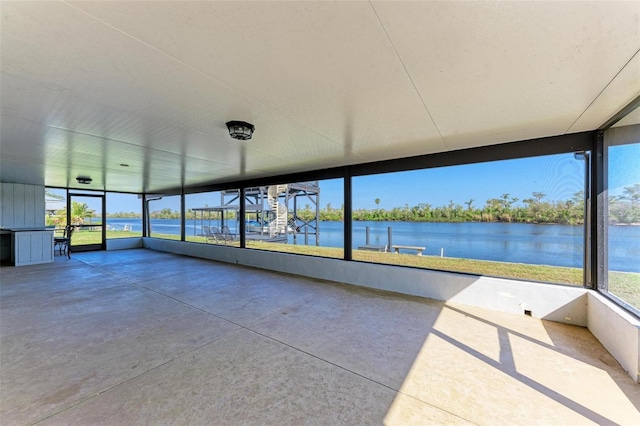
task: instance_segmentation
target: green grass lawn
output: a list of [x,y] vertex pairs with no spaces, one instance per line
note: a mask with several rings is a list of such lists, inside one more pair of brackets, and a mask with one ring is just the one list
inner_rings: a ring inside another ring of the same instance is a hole
[[640,273],[614,272],[610,271],[608,276],[609,292],[615,295],[629,304],[640,310]]
[[[582,270],[578,268],[555,267],[549,266],[487,261],[453,258],[444,258],[433,256],[418,256],[414,254],[397,254],[360,250],[353,250],[353,260],[404,266],[459,272],[484,275],[577,285],[582,285]],[[339,248],[261,243],[256,243],[255,247],[270,250],[327,257],[343,258],[343,250]]]
[[[581,286],[583,277],[582,269],[575,268],[488,261],[430,256],[418,256],[414,254],[397,254],[358,250],[353,250],[353,256],[354,260],[395,265],[474,274]],[[640,307],[640,274],[610,271],[608,279],[610,292],[633,306]],[[343,249],[339,248],[270,243],[258,241],[247,241],[247,248],[252,248],[282,252],[343,259]],[[95,231],[83,231],[73,233],[73,245],[91,244],[99,240],[100,233]],[[110,231],[106,232],[108,238],[141,237],[141,232]],[[187,241],[194,242],[206,243],[206,238],[198,236],[186,236]],[[179,235],[161,234],[153,234],[157,238],[180,240]],[[228,246],[239,246],[239,242],[227,242]]]
[[[501,262],[431,256],[419,256],[411,254],[397,254],[358,250],[353,250],[353,256],[354,260],[430,269],[527,280],[583,286],[583,272],[581,268],[576,268]],[[633,306],[640,308],[640,273],[631,273],[610,271],[608,276],[609,286],[609,291]],[[249,247],[284,252],[336,258],[343,258],[343,250],[339,248],[267,243],[261,242],[253,242]]]

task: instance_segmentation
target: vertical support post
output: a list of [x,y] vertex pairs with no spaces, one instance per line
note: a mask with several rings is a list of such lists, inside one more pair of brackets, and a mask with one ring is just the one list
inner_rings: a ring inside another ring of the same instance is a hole
[[320,193],[319,188],[316,194],[316,206],[315,227],[315,236],[316,246],[320,246],[320,228],[319,224],[320,208]]
[[370,244],[370,227],[368,226],[366,226],[365,231],[365,244],[368,245]]
[[66,212],[67,210],[66,217],[66,222],[65,226],[67,226],[71,225],[71,202],[69,193],[69,189],[67,187],[66,192]]
[[238,219],[239,223],[240,245],[241,249],[246,247],[246,234],[245,230],[246,226],[245,220],[246,216],[246,207],[245,192],[245,188],[243,187],[239,189],[239,211],[238,213],[240,217]]
[[107,208],[106,204],[107,198],[105,193],[103,191],[102,200],[102,225],[101,229],[102,233],[101,244],[101,248],[102,250],[106,250],[106,246],[107,224]]
[[[293,241],[294,245],[297,244],[297,230],[295,229],[297,226],[297,220],[296,222],[297,214],[297,196],[293,195],[295,196],[292,196],[293,200],[293,211],[291,225],[293,229]],[[305,245],[308,245],[306,241],[305,240]],[[289,221],[287,221],[288,225],[286,226],[289,226]]]
[[594,146],[592,150],[591,173],[591,223],[590,229],[591,239],[591,272],[591,288],[606,292],[608,288],[607,276],[608,272],[608,243],[607,239],[608,217],[608,199],[607,186],[608,164],[607,151],[604,136],[604,132],[601,130],[596,132],[594,139]]
[[592,287],[591,272],[591,224],[592,220],[591,209],[592,200],[591,195],[590,174],[591,170],[590,163],[590,152],[586,152],[585,155],[584,183],[585,189],[585,206],[584,219],[585,223],[584,232],[584,253],[583,282],[585,287],[590,288]]
[[388,228],[388,251],[391,252],[392,248],[392,228],[390,225]]
[[579,151],[574,153],[574,159],[584,161],[583,176],[583,192],[584,196],[583,205],[583,265],[582,269],[583,273],[583,285],[586,289],[591,287],[591,255],[591,197],[590,174],[591,170],[590,165],[590,160],[591,150],[586,151]]
[[304,236],[305,245],[308,245],[308,226],[305,226],[305,238]]
[[344,260],[348,261],[352,260],[352,180],[350,168],[348,166],[344,168],[344,210]]
[[142,194],[141,203],[142,201],[142,235],[143,237],[147,237],[149,236],[149,232],[148,228],[149,226],[148,213],[148,203],[146,198],[146,194]]
[[185,241],[186,239],[186,226],[185,203],[185,199],[184,186],[181,187],[180,202],[181,227],[180,230],[180,241]]

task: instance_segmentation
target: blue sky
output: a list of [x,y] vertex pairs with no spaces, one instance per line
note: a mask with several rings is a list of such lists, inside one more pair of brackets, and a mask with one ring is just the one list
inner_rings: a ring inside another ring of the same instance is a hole
[[569,199],[574,193],[583,189],[583,177],[584,163],[574,159],[573,154],[559,155],[445,167],[381,175],[353,178],[354,208],[375,208],[375,198],[380,198],[380,208],[404,207],[405,202],[412,206],[422,203],[429,204],[433,207],[447,205],[451,201],[464,207],[464,202],[473,199],[475,207],[482,207],[489,198],[499,198],[503,193],[522,200],[531,197],[533,192],[543,192],[547,201]]
[[608,152],[609,158],[609,164],[616,165],[609,168],[609,181],[608,183],[610,195],[618,195],[622,194],[624,187],[628,187],[640,182],[640,144],[635,144],[615,146],[610,148]]
[[[577,192],[583,190],[584,174],[584,164],[582,160],[576,160],[572,153],[483,163],[358,177],[353,177],[353,208],[376,209],[375,199],[380,198],[379,208],[390,209],[394,207],[413,206],[423,202],[434,207],[447,205],[450,201],[465,206],[464,202],[474,198],[473,206],[482,207],[489,198],[497,198],[506,193],[521,200],[515,205],[522,204],[522,200],[531,197],[533,192],[546,193],[545,201],[556,201],[569,199]],[[624,187],[640,182],[640,167],[637,162],[640,157],[640,144],[615,146],[610,149],[610,164],[615,164],[615,168],[611,168],[609,182],[611,195],[620,195]],[[333,208],[339,208],[343,202],[343,189],[342,178],[320,182],[321,187],[320,204],[323,208],[330,202]],[[108,212],[129,211],[139,211],[139,202],[136,195],[107,194]],[[187,196],[187,208],[219,205],[219,196],[213,197],[209,194]],[[153,203],[152,210],[159,210],[166,207],[179,210],[179,197],[171,197]],[[83,198],[93,209],[91,198]]]

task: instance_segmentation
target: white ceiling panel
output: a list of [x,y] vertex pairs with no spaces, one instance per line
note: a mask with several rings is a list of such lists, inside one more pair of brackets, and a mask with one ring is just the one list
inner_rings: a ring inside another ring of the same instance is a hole
[[616,123],[613,127],[618,127],[625,126],[636,125],[640,124],[640,107],[638,107],[622,119]]
[[621,107],[627,105],[640,95],[640,52],[637,52],[634,56],[611,82],[598,96],[594,101],[576,121],[568,131],[573,132],[587,131],[598,127],[603,124],[602,118],[605,117],[604,123],[614,116]]
[[[352,144],[351,148],[367,147],[393,139],[421,139],[443,149],[439,135],[370,5],[365,2],[260,2],[186,2],[177,7],[172,1],[154,5],[142,1],[132,5],[115,2],[106,7],[92,3],[79,2],[73,4],[100,20],[115,26],[134,38],[219,81],[291,119],[340,144]],[[141,19],[152,21],[156,24],[151,26],[138,25]],[[347,139],[351,135],[355,136],[355,143]]]
[[448,148],[461,148],[565,133],[638,50],[640,37],[639,2],[434,2],[373,2],[374,6],[444,138]]
[[[124,1],[120,2],[2,1],[0,37],[0,181],[77,187],[75,177],[80,174],[92,176],[92,188],[119,191],[154,191],[325,168],[595,129],[639,94],[640,2],[262,2]],[[230,139],[225,126],[228,120],[246,120],[257,126],[253,140],[241,142]]]

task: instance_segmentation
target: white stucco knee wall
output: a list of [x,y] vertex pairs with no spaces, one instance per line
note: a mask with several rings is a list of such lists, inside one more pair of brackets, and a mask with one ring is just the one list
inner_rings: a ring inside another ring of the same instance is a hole
[[470,305],[522,315],[526,309],[535,317],[587,327],[587,290],[570,286],[552,285],[456,273],[360,262],[347,262],[343,260],[265,251],[146,238],[143,246],[153,249],[254,267],[377,289]]
[[588,327],[592,334],[596,337],[636,382],[640,383],[640,321],[635,317],[602,295],[591,290],[588,294]]

